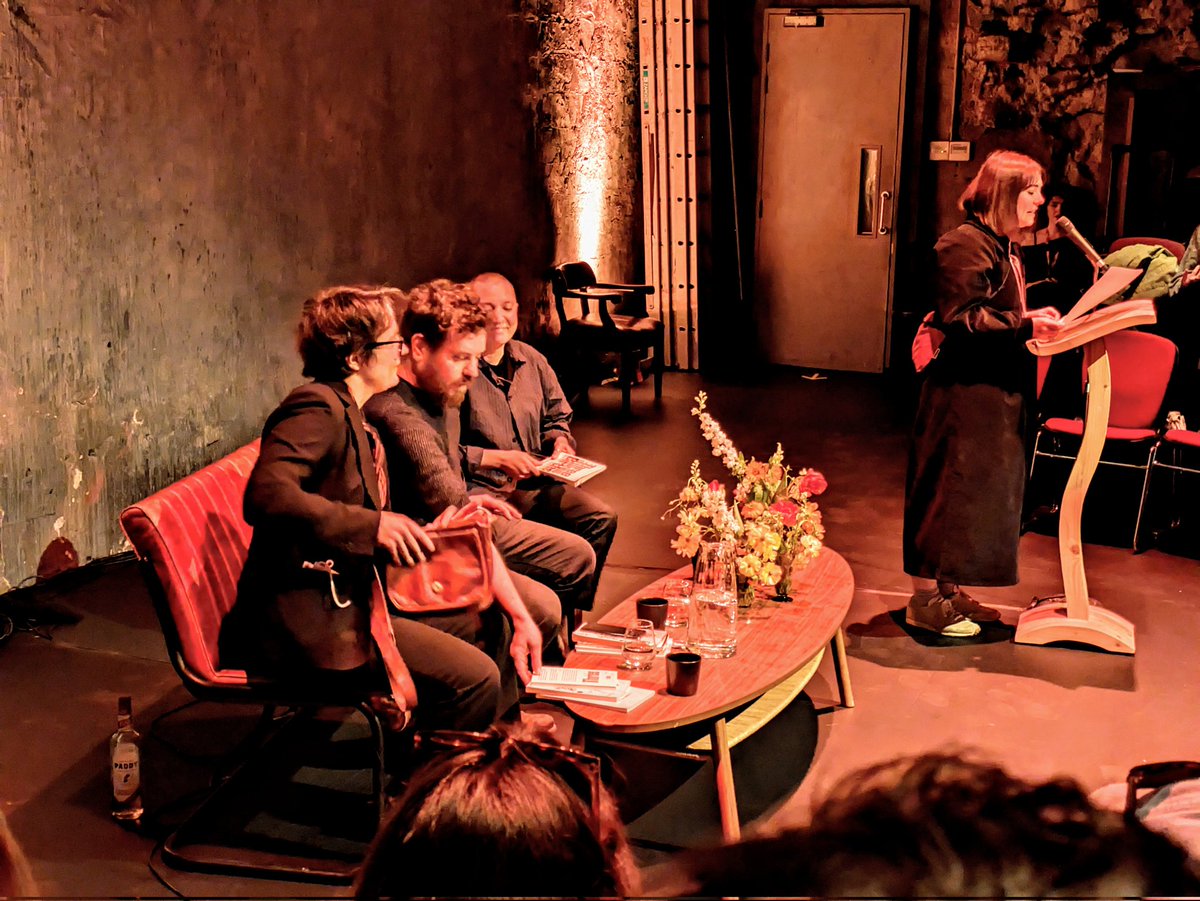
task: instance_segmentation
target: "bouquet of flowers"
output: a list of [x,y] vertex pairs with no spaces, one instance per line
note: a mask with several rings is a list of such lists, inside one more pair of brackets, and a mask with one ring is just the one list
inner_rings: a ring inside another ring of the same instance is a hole
[[784,452],[781,443],[765,462],[743,456],[706,408],[707,396],[701,391],[691,412],[699,419],[701,431],[730,474],[737,479],[731,502],[726,499],[726,489],[717,479],[706,483],[700,473],[699,461],[692,461],[689,479],[668,509],[678,520],[671,547],[683,557],[694,557],[702,540],[732,541],[735,549],[742,604],[751,602],[756,584],[774,588],[781,598],[788,597],[793,564],[803,566],[816,557],[822,546],[824,531],[818,505],[810,499],[827,489],[827,482],[820,473],[806,468],[794,472],[783,461]]

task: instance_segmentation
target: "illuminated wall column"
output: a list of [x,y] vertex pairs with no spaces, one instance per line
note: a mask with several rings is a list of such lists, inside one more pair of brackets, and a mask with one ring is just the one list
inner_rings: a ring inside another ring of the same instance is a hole
[[641,218],[639,132],[638,112],[636,0],[524,0],[524,11],[539,27],[538,84],[534,100],[538,135],[556,234],[555,262],[581,259],[590,262],[603,280],[629,280],[641,278]]

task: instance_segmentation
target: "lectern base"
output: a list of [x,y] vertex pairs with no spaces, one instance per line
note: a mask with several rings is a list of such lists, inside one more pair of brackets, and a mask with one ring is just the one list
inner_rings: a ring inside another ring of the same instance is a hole
[[1135,654],[1135,630],[1133,624],[1114,612],[1092,603],[1086,618],[1070,617],[1067,611],[1067,603],[1064,601],[1039,605],[1022,613],[1019,618],[1014,641],[1017,643],[1043,645],[1055,642],[1074,642],[1089,645],[1112,653]]

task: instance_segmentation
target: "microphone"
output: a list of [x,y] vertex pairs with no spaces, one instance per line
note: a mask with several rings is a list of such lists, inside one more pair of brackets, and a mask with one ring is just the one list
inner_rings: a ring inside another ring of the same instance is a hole
[[1074,244],[1078,247],[1089,260],[1096,266],[1097,272],[1103,272],[1109,268],[1099,253],[1078,230],[1066,216],[1060,216],[1056,221],[1056,227]]

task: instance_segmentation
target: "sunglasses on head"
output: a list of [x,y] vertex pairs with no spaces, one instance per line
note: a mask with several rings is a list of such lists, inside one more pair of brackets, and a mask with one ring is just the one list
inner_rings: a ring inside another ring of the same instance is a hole
[[428,759],[464,752],[481,751],[486,755],[484,760],[503,760],[514,755],[559,777],[584,804],[588,810],[592,829],[598,831],[600,822],[601,762],[597,756],[562,746],[556,742],[511,736],[499,730],[494,729],[487,732],[476,732],[444,730],[417,732],[414,737],[414,749]]

